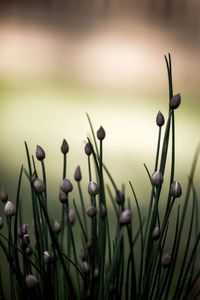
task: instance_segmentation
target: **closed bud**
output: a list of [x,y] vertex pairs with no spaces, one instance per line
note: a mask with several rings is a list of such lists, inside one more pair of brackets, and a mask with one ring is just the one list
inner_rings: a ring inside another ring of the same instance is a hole
[[33,183],[33,186],[35,190],[37,193],[41,193],[45,191],[45,185],[44,181],[40,179],[36,179]]
[[77,166],[76,171],[75,169],[74,177],[75,181],[80,182],[82,178],[82,176],[80,166]]
[[97,137],[101,142],[105,137],[106,136],[104,128],[101,126],[97,132]]
[[69,146],[66,140],[64,138],[61,146],[61,151],[63,154],[67,154],[69,150]]
[[87,215],[91,218],[95,217],[97,212],[97,210],[95,206],[91,204],[91,205],[88,206],[86,210]]
[[156,171],[152,174],[151,181],[153,186],[158,186],[162,185],[162,184],[164,180],[162,173],[160,171]]
[[119,219],[119,223],[122,225],[126,225],[131,223],[132,218],[132,214],[130,210],[131,209],[128,209],[124,210],[121,214]]
[[164,254],[161,259],[161,263],[164,268],[168,268],[171,264],[171,255],[169,254]]
[[90,271],[90,266],[85,260],[82,265],[82,271],[85,275],[89,275]]
[[122,191],[118,190],[116,192],[115,200],[119,206],[120,205],[123,204],[125,200],[124,193]]
[[31,246],[30,245],[25,249],[25,253],[29,256],[31,256],[33,251]]
[[170,108],[174,109],[178,108],[181,102],[181,96],[179,92],[178,94],[174,95],[170,100]]
[[2,190],[0,192],[0,199],[3,203],[7,202],[8,199],[8,195],[6,191]]
[[175,181],[171,183],[170,192],[171,196],[175,198],[177,198],[181,197],[182,193],[182,188],[179,182],[177,181]]
[[73,190],[73,186],[71,182],[67,179],[63,179],[63,180],[60,185],[60,188],[63,192],[68,193],[72,191]]
[[63,191],[60,189],[59,194],[59,198],[60,202],[64,204],[65,203],[67,203],[68,199],[68,194]]
[[71,226],[73,226],[75,224],[76,218],[76,214],[74,210],[72,209],[71,208],[68,214],[68,219]]
[[156,118],[156,124],[160,127],[162,127],[164,125],[165,121],[163,114],[159,111]]
[[51,263],[53,260],[52,254],[48,251],[44,251],[43,254],[43,259],[46,264]]
[[159,239],[160,235],[160,230],[159,226],[156,226],[153,231],[152,234],[152,238],[155,240]]
[[106,217],[107,213],[106,207],[105,207],[102,203],[98,209],[98,213],[99,217],[104,218]]
[[32,185],[33,185],[35,180],[38,179],[38,176],[36,171],[35,170],[31,176],[30,180]]
[[37,145],[36,150],[36,156],[39,161],[45,160],[44,159],[46,155],[45,154],[45,152],[41,146]]
[[91,155],[93,151],[93,147],[91,143],[88,142],[85,146],[85,152],[89,157]]
[[99,187],[94,181],[90,181],[88,187],[88,191],[91,196],[96,196],[99,192]]
[[22,238],[22,244],[24,248],[28,247],[30,244],[30,238],[28,234],[25,234]]
[[3,220],[1,216],[0,218],[0,229],[4,228],[3,227]]
[[23,225],[19,228],[18,233],[18,235],[21,239],[26,233],[27,235],[27,232],[28,224],[21,224]]
[[4,208],[4,212],[6,216],[10,216],[10,217],[15,215],[16,213],[16,207],[11,201],[7,201],[7,203],[6,203]]
[[38,282],[37,278],[33,275],[32,274],[28,274],[30,275],[27,275],[25,280],[27,288],[30,289],[31,289],[37,286]]
[[61,225],[60,224],[56,219],[52,225],[52,228],[53,232],[57,234],[61,232]]

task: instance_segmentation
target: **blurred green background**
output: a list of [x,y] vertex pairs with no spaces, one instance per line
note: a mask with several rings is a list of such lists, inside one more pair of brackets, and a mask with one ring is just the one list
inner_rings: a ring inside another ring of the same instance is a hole
[[[152,170],[154,162],[158,130],[155,124],[156,113],[160,110],[166,115],[168,110],[168,85],[164,54],[171,53],[173,62],[174,92],[182,92],[182,103],[176,114],[176,178],[186,183],[194,151],[199,141],[199,89],[200,51],[198,8],[198,1],[137,1],[127,1],[86,1],[56,1],[24,2],[2,1],[0,13],[0,116],[1,141],[0,150],[0,185],[8,191],[11,201],[15,198],[18,175],[21,164],[26,164],[24,141],[28,143],[31,153],[35,154],[36,144],[42,145],[46,152],[46,162],[49,185],[50,205],[57,203],[58,188],[62,172],[62,156],[60,152],[61,139],[66,138],[70,147],[68,169],[68,176],[72,180],[75,167],[79,164],[83,170],[85,183],[87,182],[87,162],[84,152],[84,144],[90,133],[86,112],[90,115],[96,131],[101,124],[106,129],[105,152],[104,159],[117,184],[132,182],[143,204],[147,202],[149,190],[148,181],[143,162]],[[28,193],[26,180],[24,180],[24,191],[25,205],[28,205]]]

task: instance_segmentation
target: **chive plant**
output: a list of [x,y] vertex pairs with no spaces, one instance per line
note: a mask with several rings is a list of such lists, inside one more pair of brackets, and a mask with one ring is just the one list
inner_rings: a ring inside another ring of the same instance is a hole
[[[198,217],[198,197],[194,182],[194,178],[199,152],[199,147],[194,157],[184,198],[183,200],[181,183],[174,178],[175,170],[175,114],[181,102],[181,94],[174,94],[173,89],[171,55],[165,57],[167,69],[169,88],[169,107],[166,123],[163,114],[159,111],[156,117],[156,124],[158,128],[158,139],[154,167],[151,173],[145,164],[151,189],[147,214],[143,212],[133,186],[129,181],[131,195],[128,199],[123,188],[118,187],[103,161],[103,149],[106,132],[101,126],[96,135],[89,117],[87,115],[93,138],[87,140],[85,151],[88,167],[88,186],[85,193],[82,183],[82,175],[80,166],[76,167],[73,183],[69,180],[67,172],[68,153],[69,149],[68,143],[64,139],[61,148],[61,152],[63,156],[63,168],[60,186],[58,190],[58,203],[61,212],[60,223],[57,219],[52,222],[48,206],[47,182],[45,164],[45,152],[41,146],[36,147],[36,159],[40,161],[41,172],[36,168],[35,157],[31,156],[26,142],[27,167],[22,166],[20,171],[15,202],[10,202],[8,193],[3,189],[0,193],[0,199],[4,206],[4,214],[0,218],[0,248],[3,256],[8,266],[10,296],[5,294],[3,275],[0,271],[0,299],[46,299],[50,300],[71,299],[96,299],[100,300],[111,299],[162,300],[173,299],[197,299],[200,294],[198,287],[200,272],[198,264],[198,254],[200,235]],[[24,173],[30,188],[30,200],[34,224],[33,236],[29,233],[28,224],[23,223],[22,214],[23,208],[21,204],[21,185]],[[116,228],[113,234],[110,218],[114,215],[116,219]],[[79,199],[72,199],[72,191],[75,187],[78,191]],[[176,214],[173,230],[170,226],[172,219],[172,212]],[[75,237],[74,226],[79,226],[79,238]],[[165,205],[164,210],[161,214],[161,198]],[[168,163],[170,171],[169,177],[165,171]],[[89,206],[85,200],[86,197],[90,199]],[[163,194],[163,185],[167,191]],[[168,151],[171,155],[169,160]],[[41,178],[37,177],[41,173]]]

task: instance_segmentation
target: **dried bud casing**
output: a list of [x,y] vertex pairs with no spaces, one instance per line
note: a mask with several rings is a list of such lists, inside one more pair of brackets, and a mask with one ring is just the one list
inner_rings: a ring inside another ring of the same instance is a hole
[[174,95],[170,100],[170,108],[174,109],[178,108],[181,102],[181,96],[179,92],[178,94]]
[[95,217],[97,213],[97,210],[95,206],[91,204],[91,205],[88,206],[86,210],[87,215],[91,218]]
[[41,146],[37,145],[36,148],[36,156],[39,161],[45,160],[44,159],[46,155],[45,154],[45,152]]
[[115,200],[118,205],[119,205],[123,204],[125,200],[124,193],[122,191],[118,190],[116,192]]
[[152,174],[151,181],[153,186],[159,186],[163,183],[164,179],[162,173],[160,171],[156,171]]
[[35,276],[31,274],[30,274],[28,275],[27,275],[25,279],[26,285],[28,289],[31,289],[37,286],[38,282],[37,278]]
[[74,210],[72,209],[71,208],[68,214],[68,219],[71,226],[73,226],[75,224],[76,218],[76,214]]
[[35,190],[37,193],[41,193],[45,191],[45,185],[44,181],[40,179],[36,179],[33,183],[33,186]]
[[63,154],[67,154],[69,151],[69,146],[66,140],[64,138],[61,146],[61,151]]
[[93,147],[91,143],[88,142],[85,146],[85,152],[89,157],[91,155],[93,151]]
[[64,178],[60,185],[60,188],[63,192],[68,193],[72,191],[73,190],[73,186],[71,182],[69,181],[71,180],[65,179]]
[[0,218],[0,229],[4,228],[3,227],[3,220],[1,216]]
[[165,123],[165,119],[162,113],[159,111],[156,118],[156,124],[160,127],[162,127],[164,124]]
[[77,166],[76,171],[75,169],[74,177],[75,181],[80,182],[82,178],[82,176],[80,166]]
[[3,203],[7,202],[8,199],[8,195],[6,191],[2,190],[0,192],[0,199]]
[[57,234],[61,232],[61,225],[60,224],[56,219],[52,225],[52,228],[53,232]]
[[7,201],[7,203],[6,203],[4,208],[4,212],[6,216],[10,216],[10,217],[15,215],[16,213],[16,208],[15,203],[14,205],[11,201]]
[[177,198],[181,197],[182,193],[182,188],[179,182],[177,181],[175,181],[171,183],[170,192],[171,196],[175,198]]
[[159,239],[160,235],[160,230],[159,226],[156,226],[153,231],[152,234],[152,238],[155,240]]
[[88,191],[91,196],[96,196],[99,192],[99,187],[94,181],[90,181],[88,187]]
[[101,141],[105,138],[106,134],[104,128],[101,126],[97,132],[97,138]]
[[119,223],[122,225],[126,225],[131,223],[132,218],[132,214],[130,210],[131,209],[128,209],[124,210],[121,214],[119,219]]
[[170,266],[171,264],[171,255],[169,254],[164,254],[161,259],[161,263],[164,268],[166,268]]
[[65,203],[67,203],[68,199],[68,194],[63,191],[60,189],[59,194],[59,198],[60,202],[64,204]]

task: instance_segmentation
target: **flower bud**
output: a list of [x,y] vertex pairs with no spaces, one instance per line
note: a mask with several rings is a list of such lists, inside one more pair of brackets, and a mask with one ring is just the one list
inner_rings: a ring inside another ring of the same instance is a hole
[[101,126],[97,132],[97,137],[101,142],[105,137],[106,136],[104,128]]
[[171,264],[171,255],[169,254],[164,254],[161,259],[161,263],[164,268],[166,268],[170,266]]
[[52,225],[52,228],[53,232],[57,234],[60,233],[61,229],[61,225],[60,224],[56,219]]
[[31,246],[30,245],[25,249],[25,253],[29,256],[33,255],[32,254],[32,250],[33,251]]
[[48,264],[49,263],[53,261],[53,258],[50,252],[48,251],[44,251],[43,254],[43,258],[44,262]]
[[44,159],[46,155],[45,154],[45,152],[41,146],[37,145],[36,150],[36,156],[39,161],[45,160]]
[[76,218],[76,214],[74,210],[72,209],[71,208],[68,214],[68,219],[71,226],[73,226],[75,224]]
[[85,146],[85,152],[89,157],[91,155],[93,151],[93,147],[91,143],[88,142]]
[[10,217],[15,215],[16,213],[16,208],[15,203],[14,205],[11,201],[7,201],[7,203],[6,203],[4,208],[4,212],[6,216],[10,216]]
[[6,191],[2,190],[0,192],[0,199],[3,203],[7,202],[8,199],[8,195]]
[[25,280],[27,288],[30,289],[31,289],[37,286],[38,282],[37,278],[33,275],[32,274],[28,274],[30,275],[27,275]]
[[159,239],[160,235],[160,230],[159,226],[156,226],[153,231],[152,234],[152,238],[155,240]]
[[174,95],[170,100],[170,108],[174,109],[178,108],[181,102],[181,96],[179,92],[178,94]]
[[82,178],[82,176],[80,166],[77,166],[76,171],[75,169],[74,177],[75,181],[80,182]]
[[128,209],[124,210],[121,214],[119,219],[119,223],[122,225],[126,225],[131,223],[132,215],[131,211],[129,210],[131,209]]
[[3,220],[1,216],[0,218],[0,229],[4,228],[3,227]]
[[36,171],[35,170],[31,176],[30,180],[32,185],[33,185],[35,180],[38,179],[38,176]]
[[22,238],[22,244],[24,248],[28,247],[30,244],[30,238],[28,234],[25,234]]
[[153,186],[158,186],[162,184],[164,180],[162,173],[160,171],[156,171],[152,174],[151,181]]
[[171,196],[175,197],[173,198],[177,198],[181,197],[182,193],[182,188],[179,182],[177,181],[175,181],[171,183],[170,192]]
[[90,272],[90,266],[85,260],[82,265],[82,272],[86,275],[88,275]]
[[26,233],[27,235],[27,232],[28,224],[21,224],[23,225],[19,228],[18,233],[18,235],[21,239]]
[[97,210],[95,206],[91,204],[87,207],[86,211],[87,215],[91,218],[95,217],[97,212]]
[[115,200],[119,206],[120,205],[123,204],[125,200],[124,193],[122,191],[118,190],[116,192]]
[[36,179],[33,183],[33,186],[35,190],[37,193],[41,193],[45,191],[45,185],[44,181],[40,179]]
[[88,187],[88,191],[91,196],[96,196],[99,192],[99,187],[94,181],[90,181]]
[[68,194],[63,191],[60,189],[59,194],[59,198],[60,202],[64,204],[65,203],[67,203],[68,199]]
[[159,111],[156,118],[156,124],[160,127],[162,127],[164,125],[165,121],[163,114]]
[[98,209],[98,213],[99,217],[103,218],[106,217],[107,213],[107,211],[104,205],[102,203]]
[[63,180],[60,185],[60,188],[63,192],[68,193],[72,191],[73,190],[73,186],[71,182],[67,179],[63,179]]
[[83,261],[85,261],[86,257],[86,253],[85,249],[81,248],[79,252],[80,259]]
[[61,146],[61,151],[63,154],[67,154],[69,150],[69,146],[66,140],[64,138]]

